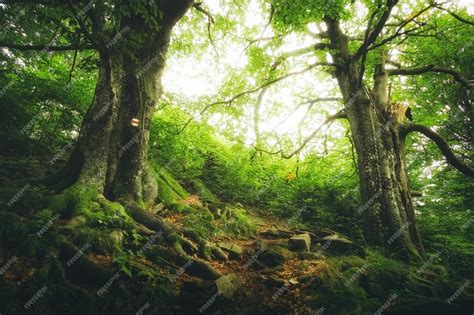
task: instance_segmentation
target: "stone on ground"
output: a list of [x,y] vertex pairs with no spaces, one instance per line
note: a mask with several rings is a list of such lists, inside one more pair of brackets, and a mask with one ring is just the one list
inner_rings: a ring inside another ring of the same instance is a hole
[[239,246],[235,244],[226,242],[221,242],[223,243],[219,243],[219,247],[230,253],[231,257],[235,257],[238,258],[242,256],[243,252],[242,248]]
[[298,251],[309,251],[311,246],[311,238],[309,234],[305,233],[303,234],[295,235],[289,239],[289,244],[292,249]]
[[221,294],[226,298],[228,299],[232,299],[236,291],[241,287],[242,283],[241,281],[236,274],[232,273],[229,274],[221,277],[215,281],[218,291]]

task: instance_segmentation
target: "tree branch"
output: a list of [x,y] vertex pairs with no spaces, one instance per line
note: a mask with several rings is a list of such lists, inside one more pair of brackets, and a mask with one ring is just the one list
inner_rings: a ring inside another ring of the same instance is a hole
[[[230,105],[239,98],[246,95],[255,93],[271,85],[290,77],[302,74],[318,66],[334,66],[334,63],[322,62],[317,62],[308,66],[301,70],[288,73],[284,75],[268,81],[259,86],[249,90],[241,92],[226,100],[218,101],[208,104],[200,111],[199,115],[203,115],[209,108],[219,105]],[[195,117],[191,117],[183,126],[179,131],[178,134],[182,132],[189,124]]]
[[403,28],[422,14],[435,6],[435,3],[431,3],[431,4],[416,13],[411,15],[408,19],[404,20],[398,25],[397,24],[397,29],[394,34],[388,37],[383,39],[378,43],[375,45],[371,45],[373,46],[369,49],[374,49],[383,45],[389,42],[395,38],[399,36],[409,34],[419,28],[416,27],[402,32]]
[[457,20],[463,23],[471,25],[474,25],[474,21],[471,21],[464,18],[455,13],[454,12],[442,7],[438,5],[435,5],[435,7],[450,14],[452,16]]
[[44,50],[47,51],[64,51],[81,50],[85,50],[96,49],[96,47],[92,45],[86,44],[76,44],[56,46],[52,46],[48,44],[31,44],[33,45],[18,44],[2,42],[0,40],[0,47],[25,51],[31,50],[36,51]]
[[347,116],[343,109],[337,113],[331,116],[330,116],[315,130],[305,139],[297,149],[290,154],[286,155],[282,153],[282,155],[281,153],[282,158],[288,159],[301,152],[306,145],[317,135],[322,128],[323,127],[329,123],[337,119],[340,119],[347,118]]
[[421,133],[433,141],[437,145],[441,152],[445,157],[448,163],[455,167],[459,171],[465,175],[474,178],[474,169],[473,169],[455,156],[454,152],[451,149],[448,143],[439,135],[435,132],[429,128],[423,125],[413,124],[409,125],[403,125],[400,130],[400,137],[404,140],[409,133],[416,131]]
[[375,42],[377,38],[380,34],[384,27],[390,15],[393,8],[398,2],[398,0],[387,0],[386,7],[380,18],[374,28],[366,38],[363,44],[362,44],[354,55],[353,59],[357,60],[361,57],[367,53],[367,49],[371,44]]
[[455,81],[461,83],[465,88],[470,88],[472,84],[467,80],[462,77],[460,73],[452,69],[440,67],[431,64],[423,67],[415,68],[408,68],[386,69],[388,75],[400,75],[405,76],[414,75],[418,75],[430,72],[443,73],[451,75]]

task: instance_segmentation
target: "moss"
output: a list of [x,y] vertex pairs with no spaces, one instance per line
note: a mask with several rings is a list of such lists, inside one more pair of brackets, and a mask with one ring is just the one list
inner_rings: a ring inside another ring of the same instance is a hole
[[183,221],[183,225],[188,228],[198,233],[201,237],[208,238],[211,236],[215,235],[217,230],[216,226],[213,222],[214,218],[212,214],[209,210],[205,208],[200,208],[202,209],[195,210],[188,214]]
[[48,205],[49,209],[56,213],[59,213],[65,217],[69,218],[75,216],[82,214],[91,214],[93,217],[93,213],[91,210],[91,205],[94,200],[99,194],[97,189],[88,187],[84,185],[77,184],[65,190],[60,194],[50,197]]
[[182,204],[184,199],[188,196],[187,192],[163,167],[156,165],[150,169],[155,178],[158,185],[158,189],[157,194],[158,199],[164,203],[168,206],[176,204]]
[[222,231],[224,234],[239,235],[254,235],[257,229],[257,225],[255,221],[247,213],[243,208],[236,206],[227,206],[224,210],[221,217],[222,227]]
[[216,207],[220,206],[221,203],[217,197],[214,193],[210,191],[207,187],[201,180],[197,179],[193,179],[189,181],[189,185],[193,193],[199,195],[205,203],[206,203],[210,206],[214,206]]
[[48,209],[60,214],[62,219],[69,219],[80,216],[85,217],[86,224],[90,226],[99,227],[103,226],[108,227],[131,228],[133,224],[133,219],[127,213],[124,207],[119,203],[107,200],[103,195],[98,193],[96,189],[92,188],[88,188],[80,185],[76,185],[67,189],[60,194],[51,197],[48,204]]

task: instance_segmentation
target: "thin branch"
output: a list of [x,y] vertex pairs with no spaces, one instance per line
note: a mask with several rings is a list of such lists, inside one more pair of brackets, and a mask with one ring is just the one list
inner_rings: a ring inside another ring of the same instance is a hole
[[[369,49],[375,49],[373,48],[379,47],[389,42],[395,38],[405,34],[407,34],[417,29],[413,28],[402,32],[403,28],[418,17],[427,11],[435,6],[435,3],[431,3],[431,4],[416,13],[411,15],[408,19],[404,20],[398,25],[396,26],[398,27],[394,34],[382,40],[378,43],[375,45],[371,45],[373,46]],[[420,25],[423,26],[425,25]]]
[[456,156],[445,139],[435,132],[429,128],[423,125],[413,124],[403,126],[400,130],[400,136],[403,140],[410,133],[416,131],[421,133],[433,141],[437,145],[441,152],[445,157],[448,163],[450,164],[463,174],[474,178],[474,169],[469,166],[459,159]]
[[212,15],[207,10],[202,7],[202,2],[198,2],[200,3],[195,3],[193,4],[193,8],[207,16],[210,22],[214,24],[215,22],[215,21]]
[[32,50],[33,51],[47,50],[48,51],[64,51],[81,50],[85,50],[96,49],[96,47],[92,45],[86,44],[74,44],[68,45],[52,46],[48,44],[34,44],[30,45],[24,44],[18,44],[3,42],[0,41],[0,47],[19,50],[24,51]]
[[69,77],[67,83],[65,84],[69,84],[72,78],[72,75],[75,67],[78,51],[79,50],[75,50],[74,54],[73,59],[72,65],[69,73]]
[[[237,94],[229,99],[215,102],[208,104],[200,111],[199,115],[202,116],[209,108],[220,105],[231,105],[235,101],[241,97],[251,94],[255,93],[271,85],[293,76],[299,75],[304,73],[318,66],[335,66],[335,64],[326,62],[317,62],[308,66],[301,70],[288,73],[284,75],[268,81],[259,86],[254,88],[250,90],[244,91]],[[178,134],[182,132],[189,124],[195,118],[191,117],[183,126],[179,131]]]
[[[81,20],[80,16],[81,16],[77,11],[74,6],[72,0],[69,0],[69,7],[74,16],[75,19],[79,25],[81,30],[87,39],[93,44],[100,50],[102,51],[106,51],[107,49],[104,43],[99,42],[101,41],[96,41],[93,37],[89,32],[83,20]],[[90,11],[92,10],[87,10]]]
[[342,110],[337,113],[331,116],[330,116],[315,130],[305,139],[297,149],[290,154],[286,155],[282,153],[282,155],[281,153],[282,158],[288,159],[301,152],[304,148],[321,130],[324,126],[333,121],[337,119],[342,119],[347,117],[346,113]]
[[218,56],[218,52],[215,46],[215,43],[213,38],[212,37],[211,29],[211,25],[215,24],[215,22],[214,18],[209,11],[208,11],[202,7],[202,2],[198,2],[200,3],[195,3],[193,4],[193,8],[202,13],[207,17],[208,21],[207,25],[207,29],[208,37],[213,48],[217,56]]

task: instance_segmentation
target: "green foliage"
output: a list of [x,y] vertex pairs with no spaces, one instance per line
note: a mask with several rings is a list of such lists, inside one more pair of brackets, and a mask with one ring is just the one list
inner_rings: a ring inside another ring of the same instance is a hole
[[300,0],[296,1],[286,0],[273,0],[272,5],[275,9],[275,18],[274,22],[276,27],[279,29],[284,29],[293,28],[301,31],[308,23],[313,22],[321,21],[325,15],[329,16],[336,19],[345,17],[348,13],[347,1],[341,0]]

